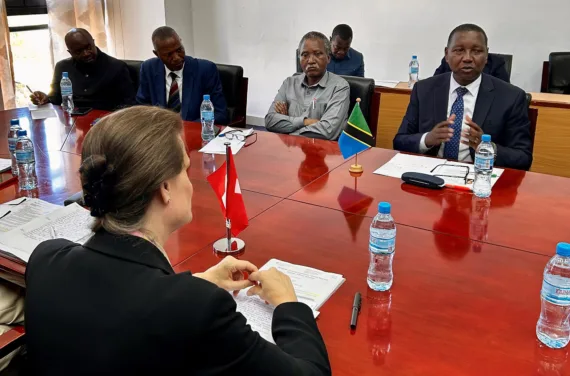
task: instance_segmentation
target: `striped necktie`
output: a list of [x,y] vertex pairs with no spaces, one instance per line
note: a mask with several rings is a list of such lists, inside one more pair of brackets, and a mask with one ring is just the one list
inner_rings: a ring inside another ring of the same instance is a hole
[[464,113],[464,102],[463,97],[468,91],[468,89],[464,87],[460,87],[456,89],[457,97],[451,109],[451,114],[455,114],[456,118],[454,124],[450,126],[454,131],[453,135],[450,141],[445,144],[444,151],[444,158],[457,160],[458,158],[459,149]]
[[168,104],[167,102],[167,107],[178,113],[179,112],[181,107],[180,100],[179,89],[177,80],[178,76],[173,72],[172,72],[168,75],[171,77],[172,81],[170,88],[169,95]]

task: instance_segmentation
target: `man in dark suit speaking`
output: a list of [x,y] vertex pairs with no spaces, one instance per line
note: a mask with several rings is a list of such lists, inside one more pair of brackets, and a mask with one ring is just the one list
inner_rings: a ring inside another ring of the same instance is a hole
[[163,26],[155,30],[152,35],[152,40],[156,57],[145,61],[141,67],[139,89],[136,98],[138,103],[152,105],[170,109],[181,114],[182,120],[195,121],[200,121],[200,106],[203,100],[203,95],[209,94],[215,110],[215,124],[227,124],[226,102],[223,93],[219,73],[215,64],[207,60],[197,59],[185,55],[185,49],[179,36],[171,27]]
[[417,83],[412,92],[407,112],[393,141],[394,150],[426,154],[472,163],[476,149],[480,143],[482,134],[491,134],[496,157],[495,166],[528,170],[532,162],[530,126],[525,92],[519,88],[481,72],[487,62],[488,51],[486,33],[479,27],[470,23],[456,27],[450,35],[445,51],[446,61],[450,65],[452,72],[425,79]]

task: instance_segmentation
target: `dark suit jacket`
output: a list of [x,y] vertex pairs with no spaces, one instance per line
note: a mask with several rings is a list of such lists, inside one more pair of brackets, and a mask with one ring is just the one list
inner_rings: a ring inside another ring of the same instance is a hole
[[570,85],[568,85],[568,86],[564,92],[564,94],[570,94]]
[[[482,80],[474,110],[473,121],[481,127],[486,134],[490,134],[493,142],[497,145],[497,157],[495,163],[496,167],[504,167],[528,170],[532,163],[530,124],[525,92],[521,89],[489,75],[483,74]],[[451,72],[420,81],[414,86],[407,111],[398,132],[393,141],[393,147],[397,150],[415,153],[419,153],[419,144],[423,134],[430,131],[439,123],[447,119],[447,113]],[[434,147],[427,152],[435,156],[439,152],[439,147]],[[470,149],[472,159],[475,151]]]
[[[484,68],[483,73],[493,76],[502,80],[510,84],[510,77],[506,69],[505,60],[500,56],[489,54],[486,66]],[[435,70],[434,76],[446,73],[451,72],[451,68],[443,57],[440,66]]]
[[134,236],[117,236],[101,230],[83,246],[61,239],[47,241],[39,245],[32,255],[26,270],[26,338],[30,365],[35,368],[35,375],[284,375],[331,375],[328,355],[310,308],[302,303],[286,303],[275,308],[272,329],[277,346],[265,341],[247,325],[244,317],[236,311],[236,305],[230,293],[187,272],[176,274],[162,253],[152,243]]
[[[226,104],[218,71],[216,65],[209,61],[186,56],[182,82],[182,91],[181,116],[183,120],[192,121],[200,121],[200,106],[203,100],[203,95],[209,94],[215,109],[215,124],[227,124]],[[153,58],[144,62],[141,67],[139,89],[136,98],[138,103],[163,107],[167,106],[166,79],[166,73],[164,65],[160,59]]]
[[70,58],[58,62],[55,67],[51,85],[51,90],[48,95],[51,103],[61,105],[62,101],[60,83],[63,72],[67,72],[72,82],[74,105],[78,107],[90,107],[101,110],[111,111],[121,107],[135,104],[135,90],[126,63],[104,53],[98,49],[98,56],[93,64],[80,64]]

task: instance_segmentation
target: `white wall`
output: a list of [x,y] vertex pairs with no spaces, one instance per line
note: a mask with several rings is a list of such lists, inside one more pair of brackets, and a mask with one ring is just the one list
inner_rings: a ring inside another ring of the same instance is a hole
[[120,21],[121,25],[114,24],[113,27],[122,29],[122,54],[119,48],[115,57],[120,58],[138,60],[145,60],[154,56],[152,52],[153,49],[151,39],[152,32],[158,27],[165,25],[165,7],[164,0],[121,0],[119,1],[113,1],[113,11],[117,14],[121,14]]
[[175,29],[178,34],[181,38],[187,55],[194,55],[194,44],[192,14],[192,1],[188,0],[164,0],[164,4],[166,16],[166,25],[167,25]]
[[421,77],[431,76],[441,60],[449,32],[457,25],[468,22],[480,24],[489,35],[489,46],[492,52],[514,54],[512,82],[528,91],[538,91],[540,86],[542,63],[551,51],[570,50],[570,0],[480,0],[476,2],[462,2],[455,0],[362,0],[351,2],[344,0],[289,0],[285,1],[251,0],[192,0],[192,14],[194,41],[194,56],[209,59],[219,63],[241,65],[250,80],[248,98],[248,116],[263,117],[283,80],[295,71],[294,52],[303,34],[311,30],[318,30],[329,36],[334,26],[340,23],[350,23],[355,35],[353,47],[365,54],[366,76],[378,79],[407,80],[407,67],[412,54],[418,54],[421,65]]

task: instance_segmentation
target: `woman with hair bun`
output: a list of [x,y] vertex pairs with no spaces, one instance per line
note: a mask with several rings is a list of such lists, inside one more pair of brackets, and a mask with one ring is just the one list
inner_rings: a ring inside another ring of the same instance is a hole
[[[87,135],[83,144],[80,174],[85,202],[96,219],[93,237],[83,245],[60,239],[49,240],[39,245],[30,258],[26,272],[26,336],[29,361],[34,375],[297,375],[329,375],[331,371],[326,349],[310,308],[298,302],[290,278],[275,269],[261,272],[251,263],[229,257],[202,273],[175,273],[163,248],[169,236],[192,219],[192,202],[193,188],[187,173],[190,163],[182,137],[182,122],[178,114],[154,107],[131,107],[106,116]],[[271,329],[277,346],[267,342],[248,326],[244,317],[236,311],[236,304],[229,292],[249,288],[248,295],[257,295],[275,307]]]

